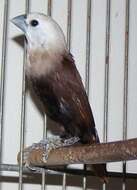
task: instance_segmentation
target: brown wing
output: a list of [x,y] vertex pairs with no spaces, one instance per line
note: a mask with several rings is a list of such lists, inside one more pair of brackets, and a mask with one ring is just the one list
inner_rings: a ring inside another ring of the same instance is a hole
[[55,86],[54,85],[55,93],[58,89],[58,99],[60,99],[60,103],[64,111],[67,107],[69,115],[71,113],[72,118],[72,122],[69,123],[69,126],[66,126],[66,131],[69,128],[73,129],[72,133],[73,132],[81,138],[82,142],[86,143],[95,141],[97,142],[99,141],[97,133],[95,127],[94,119],[85,90],[80,76],[74,63],[74,61],[71,55],[70,54],[65,57],[64,58],[62,64],[62,68],[59,73],[57,71],[57,75],[55,75],[56,80],[57,80],[59,85]]

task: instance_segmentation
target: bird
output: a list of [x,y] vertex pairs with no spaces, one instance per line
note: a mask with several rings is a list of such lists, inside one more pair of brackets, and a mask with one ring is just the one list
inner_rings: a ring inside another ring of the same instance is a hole
[[[59,124],[64,127],[65,133],[64,137],[78,137],[81,144],[87,144],[100,143],[97,131],[95,126],[95,122],[89,101],[80,75],[77,69],[74,58],[67,47],[67,45],[64,34],[60,26],[54,19],[49,16],[37,12],[35,13],[30,13],[26,15],[20,15],[13,18],[12,22],[24,32],[27,42],[27,60],[25,66],[25,72],[28,79],[34,92],[44,107],[44,111],[48,117]],[[106,182],[106,177],[107,173],[105,164],[94,164],[93,168],[96,174],[103,179],[103,182]]]

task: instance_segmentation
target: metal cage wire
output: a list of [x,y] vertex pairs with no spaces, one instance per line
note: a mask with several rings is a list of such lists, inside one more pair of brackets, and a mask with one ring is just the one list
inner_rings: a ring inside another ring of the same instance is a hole
[[[6,70],[7,58],[7,33],[9,14],[9,1],[5,0],[4,3],[3,31],[2,54],[1,66],[0,101],[0,152],[2,152],[3,132],[3,125],[4,103],[3,105],[4,99],[4,90]],[[103,131],[104,137],[104,142],[108,141],[107,140],[108,122],[108,108],[109,86],[109,58],[110,50],[109,52],[110,46],[110,30],[111,8],[111,0],[107,0],[106,6],[106,40],[105,45],[106,43],[105,56],[105,77],[104,82],[105,80],[104,93],[104,127]],[[124,71],[124,87],[123,92],[124,98],[123,107],[123,140],[127,139],[127,112],[128,100],[127,102],[128,96],[128,62],[129,32],[129,19],[130,1],[126,0],[125,27],[125,48]],[[1,163],[1,157],[0,160],[0,171],[19,171],[19,184],[18,189],[21,190],[23,189],[23,172],[24,170],[22,162],[22,153],[24,145],[25,131],[25,78],[24,65],[23,66],[22,91],[21,119],[20,136],[20,148],[21,156],[20,163],[19,167],[11,164],[5,164]],[[92,6],[92,0],[87,0],[87,21],[86,23],[87,27],[86,32],[87,30],[86,39],[86,48],[85,81],[85,85],[87,93],[89,95],[90,72],[91,60],[90,62],[91,50],[91,43],[90,36],[92,32],[91,28],[92,16],[91,18]],[[65,190],[67,186],[66,180],[67,178],[67,172],[70,169],[65,168],[63,173],[55,171],[47,171],[43,170],[41,180],[41,188],[42,190],[46,189],[46,175],[49,174],[63,175],[62,180],[62,190]],[[68,0],[67,21],[67,41],[68,49],[71,49],[71,34],[72,6],[72,0]],[[123,173],[112,173],[111,176],[117,176],[117,175],[121,176],[123,180],[122,185],[122,189],[125,190],[126,188],[126,177],[136,177],[136,175],[128,174],[126,172],[126,161],[123,164]],[[86,176],[83,175],[86,173],[86,168],[85,166],[82,174],[83,176],[83,182],[82,186],[83,190],[86,190],[87,183]],[[48,6],[47,14],[52,16],[52,0],[48,0]],[[25,10],[26,14],[30,12],[30,1],[26,0],[26,6]],[[44,116],[44,127],[43,138],[47,137],[46,136],[46,119]],[[73,174],[80,174],[80,170],[76,170],[72,169],[71,172]],[[26,58],[26,47],[24,53],[24,62],[25,64]],[[106,186],[103,186],[103,189],[106,189]]]

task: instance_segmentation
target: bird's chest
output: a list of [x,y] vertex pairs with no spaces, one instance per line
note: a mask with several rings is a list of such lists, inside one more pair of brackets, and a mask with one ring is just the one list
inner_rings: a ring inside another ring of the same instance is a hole
[[27,62],[25,67],[26,73],[27,76],[31,76],[38,77],[48,75],[46,74],[50,73],[50,70],[51,72],[53,68],[53,64],[52,61],[48,58],[44,58],[41,56],[40,55],[38,56],[33,55],[33,56],[28,55],[27,58]]

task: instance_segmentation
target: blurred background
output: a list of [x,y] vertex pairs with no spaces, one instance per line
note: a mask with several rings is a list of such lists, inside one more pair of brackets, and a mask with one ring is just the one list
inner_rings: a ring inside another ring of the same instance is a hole
[[[62,189],[72,190],[79,189],[106,189],[111,190],[115,189],[120,190],[137,189],[137,161],[132,161],[125,163],[120,162],[107,164],[108,171],[122,174],[120,178],[112,177],[107,187],[102,185],[97,177],[87,177],[62,174],[51,174],[45,175],[44,170],[41,175],[35,176],[22,175],[22,170],[18,173],[14,167],[17,163],[17,154],[23,145],[27,146],[39,141],[43,138],[43,132],[46,127],[46,118],[41,115],[35,104],[32,100],[28,91],[25,92],[24,71],[23,73],[26,52],[24,49],[24,40],[19,37],[23,33],[9,21],[13,18],[18,15],[30,12],[39,12],[50,15],[56,20],[63,30],[71,52],[75,59],[76,64],[86,88],[88,94],[95,120],[96,126],[101,142],[119,140],[133,138],[137,137],[137,77],[137,0],[48,0],[0,0],[0,79],[0,120],[1,124],[0,129],[0,160],[1,164],[0,189],[3,190],[17,189],[22,190],[32,189],[33,190],[45,189],[50,190],[54,188],[55,190]],[[83,169],[83,165],[76,165],[71,168]],[[126,173],[130,173],[130,177],[126,177]],[[49,129],[48,136],[52,135]]]

